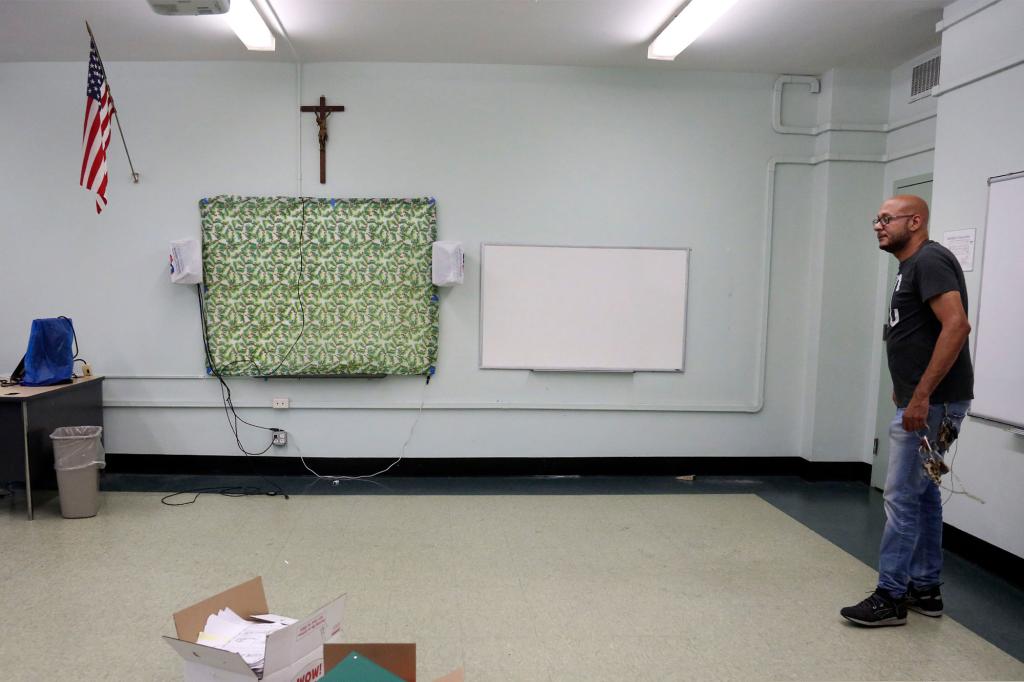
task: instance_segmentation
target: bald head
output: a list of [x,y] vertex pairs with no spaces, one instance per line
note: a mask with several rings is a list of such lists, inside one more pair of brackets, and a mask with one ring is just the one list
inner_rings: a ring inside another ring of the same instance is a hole
[[900,260],[904,260],[915,252],[928,238],[929,209],[927,203],[919,196],[904,194],[894,196],[886,200],[879,209],[875,230],[880,249],[890,252]]
[[923,198],[915,195],[904,194],[892,196],[883,206],[893,201],[894,208],[898,209],[898,214],[911,214],[920,216],[923,230],[927,233],[929,218],[929,209],[928,205]]

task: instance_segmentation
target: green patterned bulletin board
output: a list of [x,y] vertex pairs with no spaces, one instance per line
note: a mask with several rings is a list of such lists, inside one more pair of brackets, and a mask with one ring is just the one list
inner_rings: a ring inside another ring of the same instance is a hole
[[436,205],[433,199],[345,199],[218,196],[200,201],[203,244],[204,308],[210,354],[215,368],[224,375],[279,376],[391,374],[396,375],[427,374],[436,361],[438,338],[438,308],[436,290],[431,281],[431,246],[436,237]]

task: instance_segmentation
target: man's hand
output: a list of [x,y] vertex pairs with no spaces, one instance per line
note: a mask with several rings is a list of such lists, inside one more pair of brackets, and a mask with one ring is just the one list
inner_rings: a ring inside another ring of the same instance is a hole
[[929,408],[929,403],[927,399],[920,399],[914,396],[908,404],[904,411],[902,419],[903,429],[908,432],[916,432],[926,428]]
[[926,429],[930,397],[952,366],[967,340],[970,329],[965,310],[958,291],[948,291],[928,299],[929,306],[942,326],[929,362],[904,412],[902,422],[904,430],[910,432]]

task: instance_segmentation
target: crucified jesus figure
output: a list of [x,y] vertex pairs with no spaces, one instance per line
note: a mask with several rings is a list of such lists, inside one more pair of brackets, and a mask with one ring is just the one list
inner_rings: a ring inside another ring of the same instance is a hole
[[318,111],[316,114],[316,122],[318,126],[318,133],[319,147],[321,152],[325,152],[326,144],[328,140],[327,119],[331,113],[330,111]]
[[319,105],[306,105],[300,107],[300,111],[304,112],[315,113],[315,118],[318,128],[318,138],[320,154],[320,180],[321,184],[325,184],[326,180],[326,146],[328,139],[327,118],[335,111],[345,111],[344,106],[327,106],[325,97],[321,95]]

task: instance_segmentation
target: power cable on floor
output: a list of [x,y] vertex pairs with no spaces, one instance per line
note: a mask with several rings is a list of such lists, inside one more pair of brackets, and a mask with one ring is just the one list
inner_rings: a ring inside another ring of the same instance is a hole
[[408,444],[411,442],[415,429],[419,422],[425,402],[425,395],[429,382],[430,374],[428,374],[422,390],[420,404],[415,418],[401,449],[399,456],[385,468],[372,474],[356,476],[344,475],[322,475],[313,470],[308,464],[300,453],[300,460],[305,468],[319,480],[330,480],[335,486],[341,481],[354,481],[371,479],[386,473],[389,471],[403,460]]

